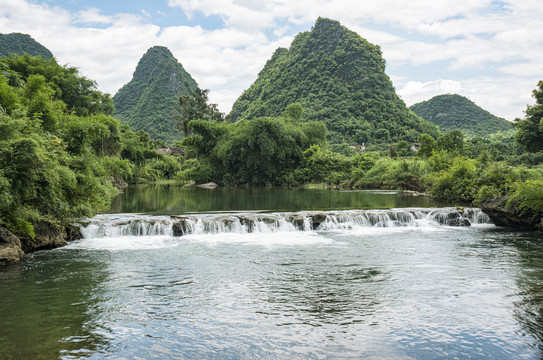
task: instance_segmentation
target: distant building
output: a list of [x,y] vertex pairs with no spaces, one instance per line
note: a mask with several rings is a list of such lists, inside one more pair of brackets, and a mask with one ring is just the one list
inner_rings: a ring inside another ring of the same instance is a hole
[[349,146],[353,151],[360,152],[364,150],[365,150],[365,143],[361,144],[363,145],[351,145]]
[[411,150],[412,150],[416,152],[420,150],[421,143],[412,143]]

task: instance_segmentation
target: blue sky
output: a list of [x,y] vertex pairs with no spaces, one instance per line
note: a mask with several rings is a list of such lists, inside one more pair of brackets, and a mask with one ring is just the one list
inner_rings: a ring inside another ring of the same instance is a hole
[[488,111],[510,120],[522,116],[527,105],[533,103],[531,93],[543,76],[543,4],[538,0],[499,1],[493,0],[471,0],[465,3],[454,0],[412,0],[408,2],[397,0],[299,0],[295,2],[287,0],[133,0],[129,1],[103,0],[0,0],[0,33],[20,32],[29,34],[52,51],[60,63],[78,67],[83,75],[97,81],[100,89],[113,94],[131,78],[138,61],[148,48],[155,45],[166,45],[201,86],[210,89],[210,101],[217,103],[222,111],[228,112],[236,99],[256,78],[258,73],[278,46],[288,47],[297,32],[310,30],[318,16],[335,19],[367,40],[381,46],[387,65],[387,73],[391,78],[398,93],[408,105],[445,93],[456,93],[466,96]]

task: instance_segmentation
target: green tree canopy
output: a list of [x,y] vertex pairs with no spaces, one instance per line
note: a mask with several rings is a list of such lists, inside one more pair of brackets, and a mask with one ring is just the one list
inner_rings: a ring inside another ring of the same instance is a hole
[[287,118],[283,117],[276,118],[262,117],[236,123],[208,121],[199,119],[190,121],[188,128],[192,135],[184,139],[182,144],[187,147],[187,155],[192,158],[186,163],[181,179],[199,182],[213,181],[222,184],[251,184],[260,185],[277,184],[283,176],[293,171],[301,162],[303,158],[303,152],[312,145],[325,144],[326,129],[324,124],[307,122],[299,124],[293,123]]
[[536,100],[536,104],[527,108],[525,119],[516,119],[516,126],[518,130],[516,136],[516,140],[527,152],[538,152],[543,150],[543,81],[538,81],[538,87],[533,91],[533,95]]
[[177,123],[177,127],[183,132],[185,137],[189,136],[189,128],[188,124],[193,120],[201,120],[218,122],[224,120],[224,114],[219,111],[216,104],[208,104],[208,97],[209,89],[204,90],[197,88],[189,93],[179,97],[178,103],[175,107],[179,114],[176,115]]
[[60,66],[53,57],[47,60],[39,56],[32,56],[25,54],[20,56],[13,55],[0,60],[5,66],[19,75],[21,79],[25,82],[34,75],[38,75],[43,76],[48,85],[53,91],[53,98],[63,101],[68,110],[78,115],[109,114],[113,114],[113,102],[109,94],[102,93],[97,88],[96,82],[80,75],[78,69],[74,67]]

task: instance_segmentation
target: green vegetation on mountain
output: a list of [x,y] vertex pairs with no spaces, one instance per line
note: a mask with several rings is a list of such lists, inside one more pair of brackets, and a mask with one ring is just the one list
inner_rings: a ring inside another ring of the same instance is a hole
[[135,130],[143,130],[149,133],[152,139],[161,139],[167,142],[172,143],[182,138],[182,133],[176,126],[176,117],[178,113],[175,108],[181,95],[187,94],[197,88],[197,83],[185,70],[166,47],[156,46],[149,49],[139,61],[131,81],[123,86],[114,96],[115,111],[114,116]]
[[27,54],[31,56],[40,56],[43,58],[48,60],[53,58],[53,54],[45,47],[33,39],[30,35],[18,33],[12,33],[10,34],[0,34],[0,56],[20,55]]
[[265,116],[279,117],[290,103],[299,103],[303,108],[302,121],[321,121],[328,127],[328,138],[331,143],[347,143],[351,144],[374,143],[387,143],[402,140],[414,142],[422,132],[437,136],[437,128],[432,124],[423,120],[410,111],[396,93],[391,81],[385,73],[385,63],[379,47],[370,43],[333,20],[319,18],[311,31],[303,32],[297,35],[289,49],[279,48],[268,61],[256,80],[240,97],[234,104],[230,115],[232,121],[240,121]]
[[483,137],[503,131],[507,131],[512,129],[512,123],[502,118],[496,116],[481,108],[470,100],[462,96],[454,94],[437,95],[429,100],[412,105],[410,108],[415,114],[437,125],[442,132],[449,132],[455,130],[459,130],[463,132],[466,137]]
[[34,226],[43,221],[59,225],[64,225],[80,217],[90,216],[107,209],[115,185],[144,180],[155,180],[171,177],[180,170],[180,160],[160,154],[155,149],[157,144],[143,131],[135,132],[107,114],[112,109],[110,97],[95,89],[95,83],[79,75],[77,69],[58,65],[53,59],[47,60],[26,55],[0,58],[0,225],[17,234],[32,237]]

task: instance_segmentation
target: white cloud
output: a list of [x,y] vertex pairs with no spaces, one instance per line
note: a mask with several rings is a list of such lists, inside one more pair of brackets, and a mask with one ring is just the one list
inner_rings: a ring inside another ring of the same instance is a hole
[[[520,81],[515,77],[498,78],[483,77],[461,81],[450,80],[441,79],[427,82],[409,81],[397,92],[409,107],[416,103],[427,100],[435,96],[445,94],[458,94],[467,97],[479,106],[488,111],[498,116],[511,120],[524,117],[524,112],[528,104],[533,104],[533,100],[531,97],[531,91],[537,84],[527,80]],[[487,95],[492,93],[492,97]]]
[[109,16],[103,15],[99,9],[95,8],[88,8],[81,11],[77,14],[75,21],[80,23],[89,25],[96,24],[109,24],[113,22],[113,18]]
[[[218,28],[211,29],[183,24],[164,28],[154,25],[147,11],[138,7],[121,14],[105,14],[98,8],[86,8],[76,13],[42,3],[22,0],[3,0],[0,10],[0,33],[20,32],[28,33],[54,53],[60,63],[79,67],[84,75],[97,81],[103,91],[114,93],[130,79],[138,61],[148,48],[154,45],[166,45],[202,87],[211,89],[210,99],[220,105],[221,110],[227,112],[235,100],[255,79],[267,60],[279,46],[288,47],[295,34],[292,29],[309,29],[317,17],[322,16],[338,20],[371,42],[380,45],[388,65],[389,74],[399,86],[399,92],[408,104],[428,99],[439,93],[455,92],[466,96],[493,113],[510,119],[522,115],[538,80],[543,79],[543,28],[540,24],[543,17],[543,4],[537,0],[510,1],[503,11],[494,11],[495,2],[491,0],[473,0],[461,2],[454,0],[412,0],[408,2],[396,0],[359,0],[296,0],[168,0],[168,6],[180,8],[191,19],[201,16],[216,16],[224,21]],[[418,78],[422,68],[436,64],[443,66],[443,73],[434,79]]]
[[439,79],[438,80],[426,82],[412,81],[408,81],[401,89],[397,91],[400,96],[406,103],[409,106],[428,99],[434,96],[442,94],[452,94],[460,92],[462,88],[462,83],[458,81]]

